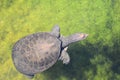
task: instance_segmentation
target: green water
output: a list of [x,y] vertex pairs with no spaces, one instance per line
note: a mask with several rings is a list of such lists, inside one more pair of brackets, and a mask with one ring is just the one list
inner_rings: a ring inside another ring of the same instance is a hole
[[33,80],[120,80],[120,0],[50,0],[0,0],[0,80],[28,80],[28,79],[16,70],[12,62],[11,55],[12,46],[13,46],[16,41],[25,36],[36,32],[45,31],[50,31],[53,26],[57,24],[60,26],[61,30],[61,34],[66,36],[77,32],[81,32],[88,33],[89,35],[87,39],[83,41],[75,43],[69,46],[68,52],[69,52],[71,58],[71,62],[67,65],[63,65],[62,62],[58,61],[53,67],[43,73],[37,74]]

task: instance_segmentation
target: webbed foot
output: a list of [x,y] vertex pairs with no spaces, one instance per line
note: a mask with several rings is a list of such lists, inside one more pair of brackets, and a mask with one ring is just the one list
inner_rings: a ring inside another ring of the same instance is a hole
[[62,52],[60,58],[58,59],[63,61],[63,64],[68,64],[70,61],[70,57],[68,53],[66,52],[68,47],[66,47]]

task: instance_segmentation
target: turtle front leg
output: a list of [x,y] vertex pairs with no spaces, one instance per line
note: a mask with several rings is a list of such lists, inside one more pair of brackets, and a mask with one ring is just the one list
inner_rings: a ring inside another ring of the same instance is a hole
[[60,36],[60,29],[58,25],[55,25],[50,33],[51,34],[57,37],[58,39]]
[[68,64],[70,61],[70,57],[68,53],[67,52],[67,48],[69,47],[64,48],[64,49],[61,53],[61,55],[59,59],[59,60],[63,61],[63,64]]

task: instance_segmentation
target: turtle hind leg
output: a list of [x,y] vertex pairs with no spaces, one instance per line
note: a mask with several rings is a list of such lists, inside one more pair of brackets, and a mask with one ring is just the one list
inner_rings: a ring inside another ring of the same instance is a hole
[[30,79],[31,79],[35,76],[33,75],[27,75],[23,74]]
[[59,60],[63,61],[63,64],[68,64],[70,61],[70,57],[68,53],[66,52],[67,48],[67,46],[62,52],[60,57]]

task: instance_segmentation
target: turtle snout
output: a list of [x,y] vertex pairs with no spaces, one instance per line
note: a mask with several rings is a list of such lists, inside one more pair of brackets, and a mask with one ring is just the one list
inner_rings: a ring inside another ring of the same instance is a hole
[[83,33],[79,35],[80,40],[81,39],[85,39],[88,35],[89,34],[85,34]]
[[81,33],[76,33],[74,37],[75,40],[77,41],[85,39],[88,35],[89,34]]

